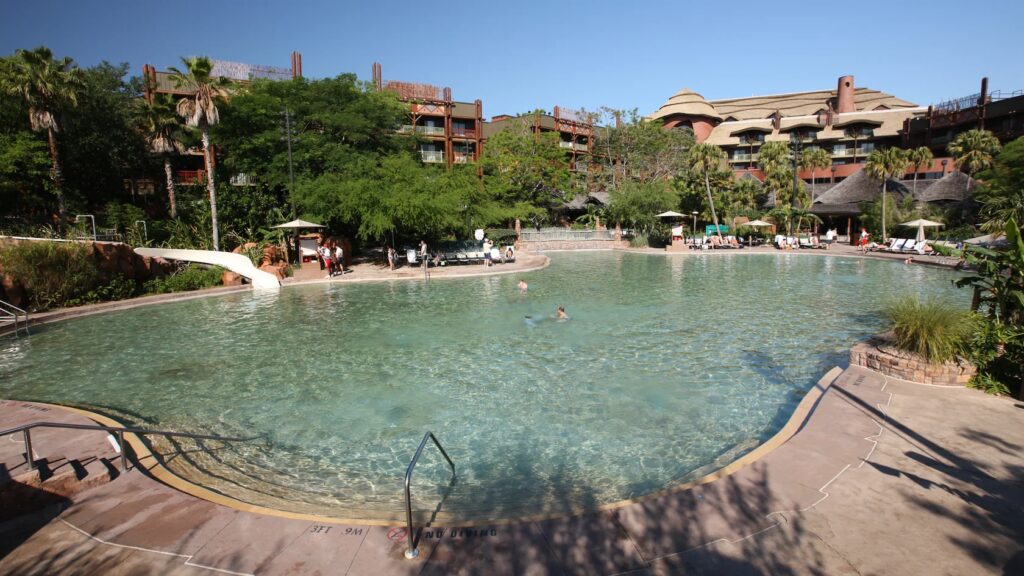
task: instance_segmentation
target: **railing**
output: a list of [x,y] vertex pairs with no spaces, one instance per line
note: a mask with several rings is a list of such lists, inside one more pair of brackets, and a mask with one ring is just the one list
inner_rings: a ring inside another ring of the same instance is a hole
[[57,428],[81,430],[91,430],[111,432],[116,432],[120,451],[123,471],[127,471],[127,454],[124,439],[124,433],[129,433],[147,435],[160,435],[170,437],[184,437],[202,440],[237,441],[245,441],[253,439],[227,437],[158,430],[131,428],[52,422],[36,422],[1,431],[0,437],[6,436],[22,432],[25,449],[26,461],[29,470],[34,470],[36,466],[32,454],[32,445],[30,431],[35,428]]
[[422,161],[426,163],[442,163],[445,161],[444,156],[444,152],[440,151],[420,151]]
[[520,237],[521,241],[527,242],[556,241],[581,241],[600,240],[602,241],[615,239],[613,230],[575,230],[559,228],[546,228],[539,231],[521,230]]
[[573,143],[568,141],[560,141],[558,145],[562,148],[568,148],[570,149],[574,147]]
[[589,148],[588,144],[580,143],[574,143],[573,146],[574,149],[580,151],[585,151],[589,150]]
[[452,475],[452,482],[454,482],[456,477],[455,467],[453,462],[436,437],[431,431],[426,432],[407,469],[405,477],[405,490],[407,521],[407,526],[408,548],[405,552],[406,559],[413,559],[419,554],[413,534],[411,499],[411,481],[413,472],[420,456],[428,440],[432,440],[434,444],[448,463],[451,469]]
[[757,161],[759,158],[759,153],[734,153],[729,159],[730,162],[748,161]]
[[469,138],[476,138],[476,133],[475,129],[454,127],[452,129],[452,134],[455,136]]
[[855,149],[851,148],[839,150],[833,150],[830,154],[834,157],[839,157],[868,156],[875,148],[859,148]]
[[0,300],[0,318],[9,318],[13,321],[14,327],[14,333],[16,337],[19,337],[19,316],[25,316],[22,325],[26,335],[29,335],[28,324],[28,312],[2,300]]
[[443,126],[416,126],[416,132],[421,134],[432,135],[444,135],[445,131]]
[[178,170],[175,175],[176,182],[180,184],[200,184],[205,182],[205,170]]
[[453,162],[459,164],[463,164],[468,163],[473,161],[473,153],[461,153],[455,152],[453,158]]

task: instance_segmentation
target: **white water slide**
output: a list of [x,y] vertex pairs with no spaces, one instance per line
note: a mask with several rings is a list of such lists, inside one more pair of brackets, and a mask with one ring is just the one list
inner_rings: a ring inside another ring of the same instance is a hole
[[137,254],[147,257],[157,257],[172,260],[179,260],[220,266],[249,279],[254,289],[279,289],[281,285],[276,275],[257,269],[248,257],[240,254],[225,252],[200,250],[148,248],[143,247],[133,249]]

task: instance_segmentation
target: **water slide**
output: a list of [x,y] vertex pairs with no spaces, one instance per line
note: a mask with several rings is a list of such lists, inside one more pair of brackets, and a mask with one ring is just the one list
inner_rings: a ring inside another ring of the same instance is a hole
[[254,289],[279,289],[281,285],[276,275],[257,269],[248,257],[240,254],[225,252],[200,250],[149,248],[141,247],[133,249],[137,254],[147,257],[157,257],[172,260],[179,260],[220,266],[249,279]]

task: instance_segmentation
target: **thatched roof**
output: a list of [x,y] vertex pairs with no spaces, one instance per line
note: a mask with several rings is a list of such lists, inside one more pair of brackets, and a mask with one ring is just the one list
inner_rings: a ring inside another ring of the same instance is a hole
[[673,96],[655,112],[651,116],[652,119],[658,119],[677,114],[689,116],[701,116],[717,120],[721,120],[724,117],[718,113],[715,108],[708,103],[701,95],[692,91],[687,88],[683,88]]
[[600,192],[594,192],[587,195],[578,195],[564,205],[565,208],[571,210],[583,210],[589,204],[607,205],[610,197],[608,192],[598,191]]
[[[832,187],[826,192],[817,196],[814,204],[857,205],[862,202],[870,202],[878,199],[881,194],[881,183],[869,177],[867,171],[862,169]],[[910,194],[909,188],[903,183],[890,179],[887,183],[887,191],[892,194],[898,200]]]
[[[967,184],[968,176],[959,171],[954,171],[937,180],[929,181],[918,181],[917,200],[924,202],[961,202],[968,198]],[[971,179],[970,189],[974,190],[977,181]],[[922,183],[927,183],[926,187],[922,189]]]
[[812,207],[810,211],[815,214],[828,215],[834,215],[857,216],[861,213],[859,205],[855,204],[820,204],[816,202]]
[[[836,89],[718,100],[708,102],[722,117],[732,117],[737,120],[766,119],[777,110],[783,117],[806,116],[816,115],[820,110],[827,110],[836,97]],[[882,92],[865,88],[857,88],[854,92],[854,106],[857,111],[872,111],[881,107],[885,109],[916,108],[916,104],[903,100]]]

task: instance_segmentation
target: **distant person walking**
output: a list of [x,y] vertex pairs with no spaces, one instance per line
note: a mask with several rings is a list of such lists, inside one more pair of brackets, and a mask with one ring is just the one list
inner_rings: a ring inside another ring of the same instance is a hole
[[389,269],[389,271],[394,271],[395,262],[396,256],[395,250],[392,246],[388,246],[387,251],[387,258]]
[[862,227],[861,230],[859,243],[858,247],[858,251],[866,252],[867,250],[868,240],[870,236],[866,229],[867,228]]

